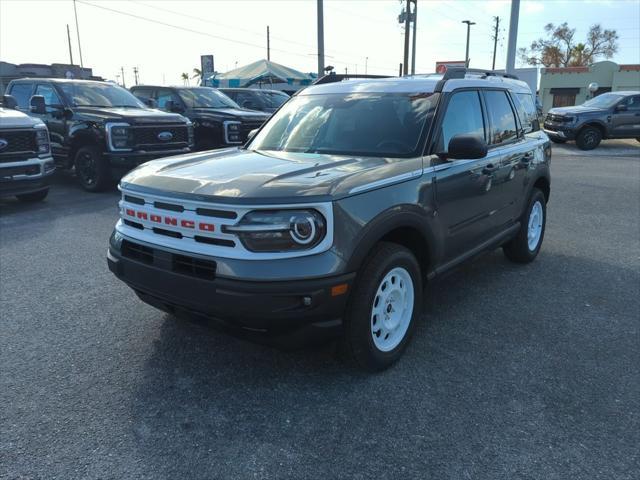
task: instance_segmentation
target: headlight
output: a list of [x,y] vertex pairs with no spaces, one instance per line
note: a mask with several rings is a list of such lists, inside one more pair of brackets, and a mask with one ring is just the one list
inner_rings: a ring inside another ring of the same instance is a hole
[[189,146],[193,146],[195,142],[194,129],[194,124],[192,123],[188,123],[187,126],[188,138],[188,142]]
[[238,144],[242,143],[241,134],[241,122],[233,121],[223,121],[225,143],[232,144]]
[[43,128],[36,129],[36,139],[37,149],[38,153],[42,154],[50,152],[50,147],[49,134],[47,129]]
[[247,249],[256,252],[285,252],[295,250],[311,249],[320,243],[326,234],[326,222],[323,216],[316,210],[264,210],[248,212],[237,225],[223,227],[223,231],[236,234]]
[[132,143],[132,132],[130,127],[128,124],[120,123],[112,123],[106,125],[107,135],[107,141],[110,150],[130,150],[130,146]]

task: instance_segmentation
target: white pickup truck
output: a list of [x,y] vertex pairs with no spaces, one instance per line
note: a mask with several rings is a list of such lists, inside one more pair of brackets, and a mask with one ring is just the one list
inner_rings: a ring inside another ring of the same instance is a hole
[[46,126],[40,119],[31,117],[19,111],[0,107],[0,197],[15,195],[20,201],[31,202],[43,200],[48,195],[49,185],[49,179],[55,168],[50,149],[49,133]]

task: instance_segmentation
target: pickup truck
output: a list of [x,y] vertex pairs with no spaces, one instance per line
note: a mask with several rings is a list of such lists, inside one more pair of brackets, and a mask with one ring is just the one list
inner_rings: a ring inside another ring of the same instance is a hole
[[[121,180],[120,218],[110,238],[107,258],[110,270],[144,301],[171,314],[207,316],[237,331],[270,337],[295,332],[317,338],[338,333],[343,352],[366,370],[381,370],[399,360],[422,315],[423,290],[437,277],[481,253],[500,247],[513,262],[528,263],[536,259],[543,242],[550,189],[550,141],[539,125],[533,95],[525,82],[493,72],[450,68],[444,75],[342,81],[337,74],[297,93],[264,124],[244,146],[152,161],[132,171]],[[519,288],[526,289],[526,276]]]

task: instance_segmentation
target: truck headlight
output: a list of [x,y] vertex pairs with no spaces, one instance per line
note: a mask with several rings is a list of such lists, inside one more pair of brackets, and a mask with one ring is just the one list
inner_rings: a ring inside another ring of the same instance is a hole
[[40,128],[36,130],[36,138],[37,150],[39,154],[44,154],[49,153],[50,149],[50,143],[48,130],[45,128]]
[[194,123],[188,123],[187,125],[188,139],[188,144],[190,147],[194,146],[195,142],[194,129]]
[[132,132],[130,126],[124,123],[112,123],[106,125],[107,137],[107,142],[110,150],[120,151],[125,150],[130,150],[130,146],[132,142]]
[[308,210],[258,210],[247,213],[237,225],[223,227],[223,232],[236,234],[247,249],[256,252],[285,252],[295,250],[311,249],[320,243],[326,234],[326,222],[323,216],[318,211],[310,209]]
[[230,144],[238,144],[242,143],[241,134],[241,122],[235,121],[223,121],[224,135],[225,143]]

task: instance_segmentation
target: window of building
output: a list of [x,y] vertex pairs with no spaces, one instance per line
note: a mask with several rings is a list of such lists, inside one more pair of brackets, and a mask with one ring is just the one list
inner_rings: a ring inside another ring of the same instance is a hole
[[449,143],[452,137],[459,134],[470,134],[485,139],[485,128],[479,96],[477,91],[462,91],[454,94],[449,101],[445,115],[442,124],[441,131],[436,149],[436,152],[447,152]]
[[489,138],[489,143],[495,145],[511,141],[517,138],[516,119],[506,92],[499,90],[487,90],[485,96],[491,127]]

